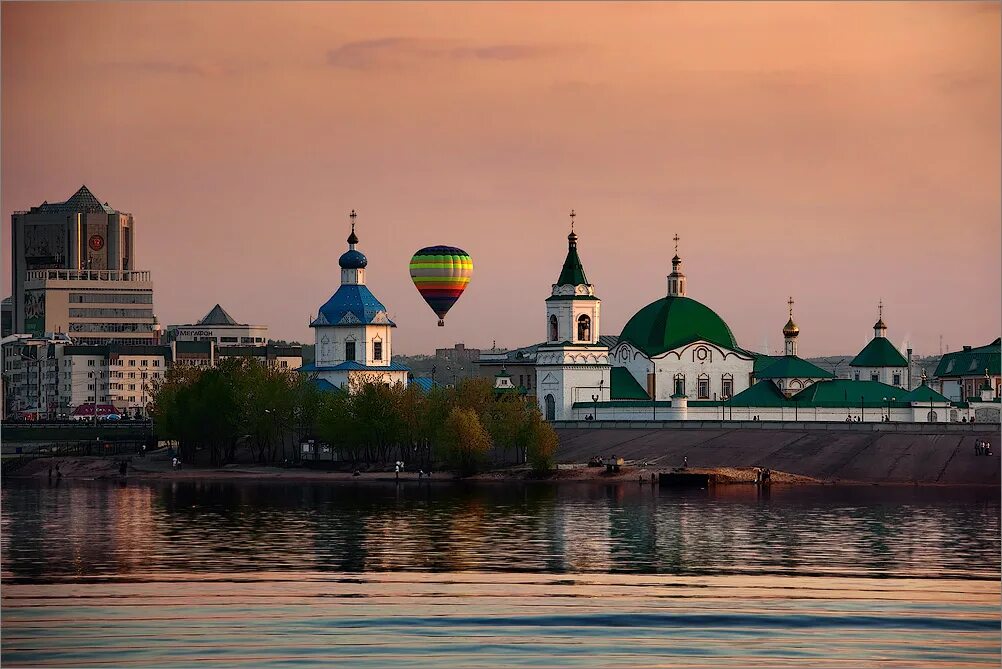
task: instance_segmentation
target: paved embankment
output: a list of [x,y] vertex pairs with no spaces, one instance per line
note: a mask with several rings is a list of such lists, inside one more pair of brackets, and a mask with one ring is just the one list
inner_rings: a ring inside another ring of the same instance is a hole
[[[758,423],[754,426],[735,427],[722,423],[704,423],[693,426],[669,422],[628,427],[605,422],[584,427],[582,423],[557,424],[560,443],[556,458],[559,463],[581,463],[596,455],[609,458],[613,455],[663,468],[678,467],[687,456],[690,467],[762,467],[827,480],[885,483],[967,484],[1000,484],[1000,451],[999,426],[984,425],[896,426],[892,424],[853,425],[827,424],[778,424]],[[975,445],[978,439],[989,439],[994,453],[993,457],[975,456]]]

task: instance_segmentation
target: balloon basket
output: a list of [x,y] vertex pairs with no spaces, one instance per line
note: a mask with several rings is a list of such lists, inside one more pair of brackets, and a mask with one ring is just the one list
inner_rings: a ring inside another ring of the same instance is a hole
[[438,326],[440,327],[444,327],[444,319],[440,319],[438,322]]

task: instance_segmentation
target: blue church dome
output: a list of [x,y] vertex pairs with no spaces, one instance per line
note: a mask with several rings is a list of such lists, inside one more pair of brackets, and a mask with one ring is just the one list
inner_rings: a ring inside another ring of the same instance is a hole
[[[385,315],[386,309],[365,285],[351,284],[343,284],[327,302],[320,307],[318,320],[313,322],[311,326],[327,324],[333,325],[342,324],[370,324],[374,322],[377,315],[381,312]],[[394,323],[387,318],[385,322],[392,327],[396,327]],[[347,320],[344,318],[351,313]]]
[[351,249],[340,256],[339,260],[339,264],[342,269],[361,269],[366,267],[367,263],[367,259],[364,254],[357,250]]

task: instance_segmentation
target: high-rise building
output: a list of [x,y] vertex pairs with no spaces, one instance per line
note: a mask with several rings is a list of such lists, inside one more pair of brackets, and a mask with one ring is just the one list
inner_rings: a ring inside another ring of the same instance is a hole
[[78,344],[102,344],[110,342],[137,344],[155,343],[159,337],[153,306],[153,287],[149,272],[135,270],[135,223],[131,214],[119,212],[96,197],[83,185],[72,197],[61,203],[43,203],[26,211],[15,212],[12,217],[13,332],[39,336],[47,332],[66,332]]

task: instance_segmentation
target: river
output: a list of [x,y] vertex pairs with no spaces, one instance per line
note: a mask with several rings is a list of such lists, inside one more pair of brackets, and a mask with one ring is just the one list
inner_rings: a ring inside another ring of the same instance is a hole
[[0,510],[3,666],[434,666],[438,667],[531,666],[995,666],[1000,664],[1000,509],[998,489],[847,486],[773,488],[767,495],[747,485],[684,492],[630,484],[365,484],[276,481],[33,482],[5,481]]

